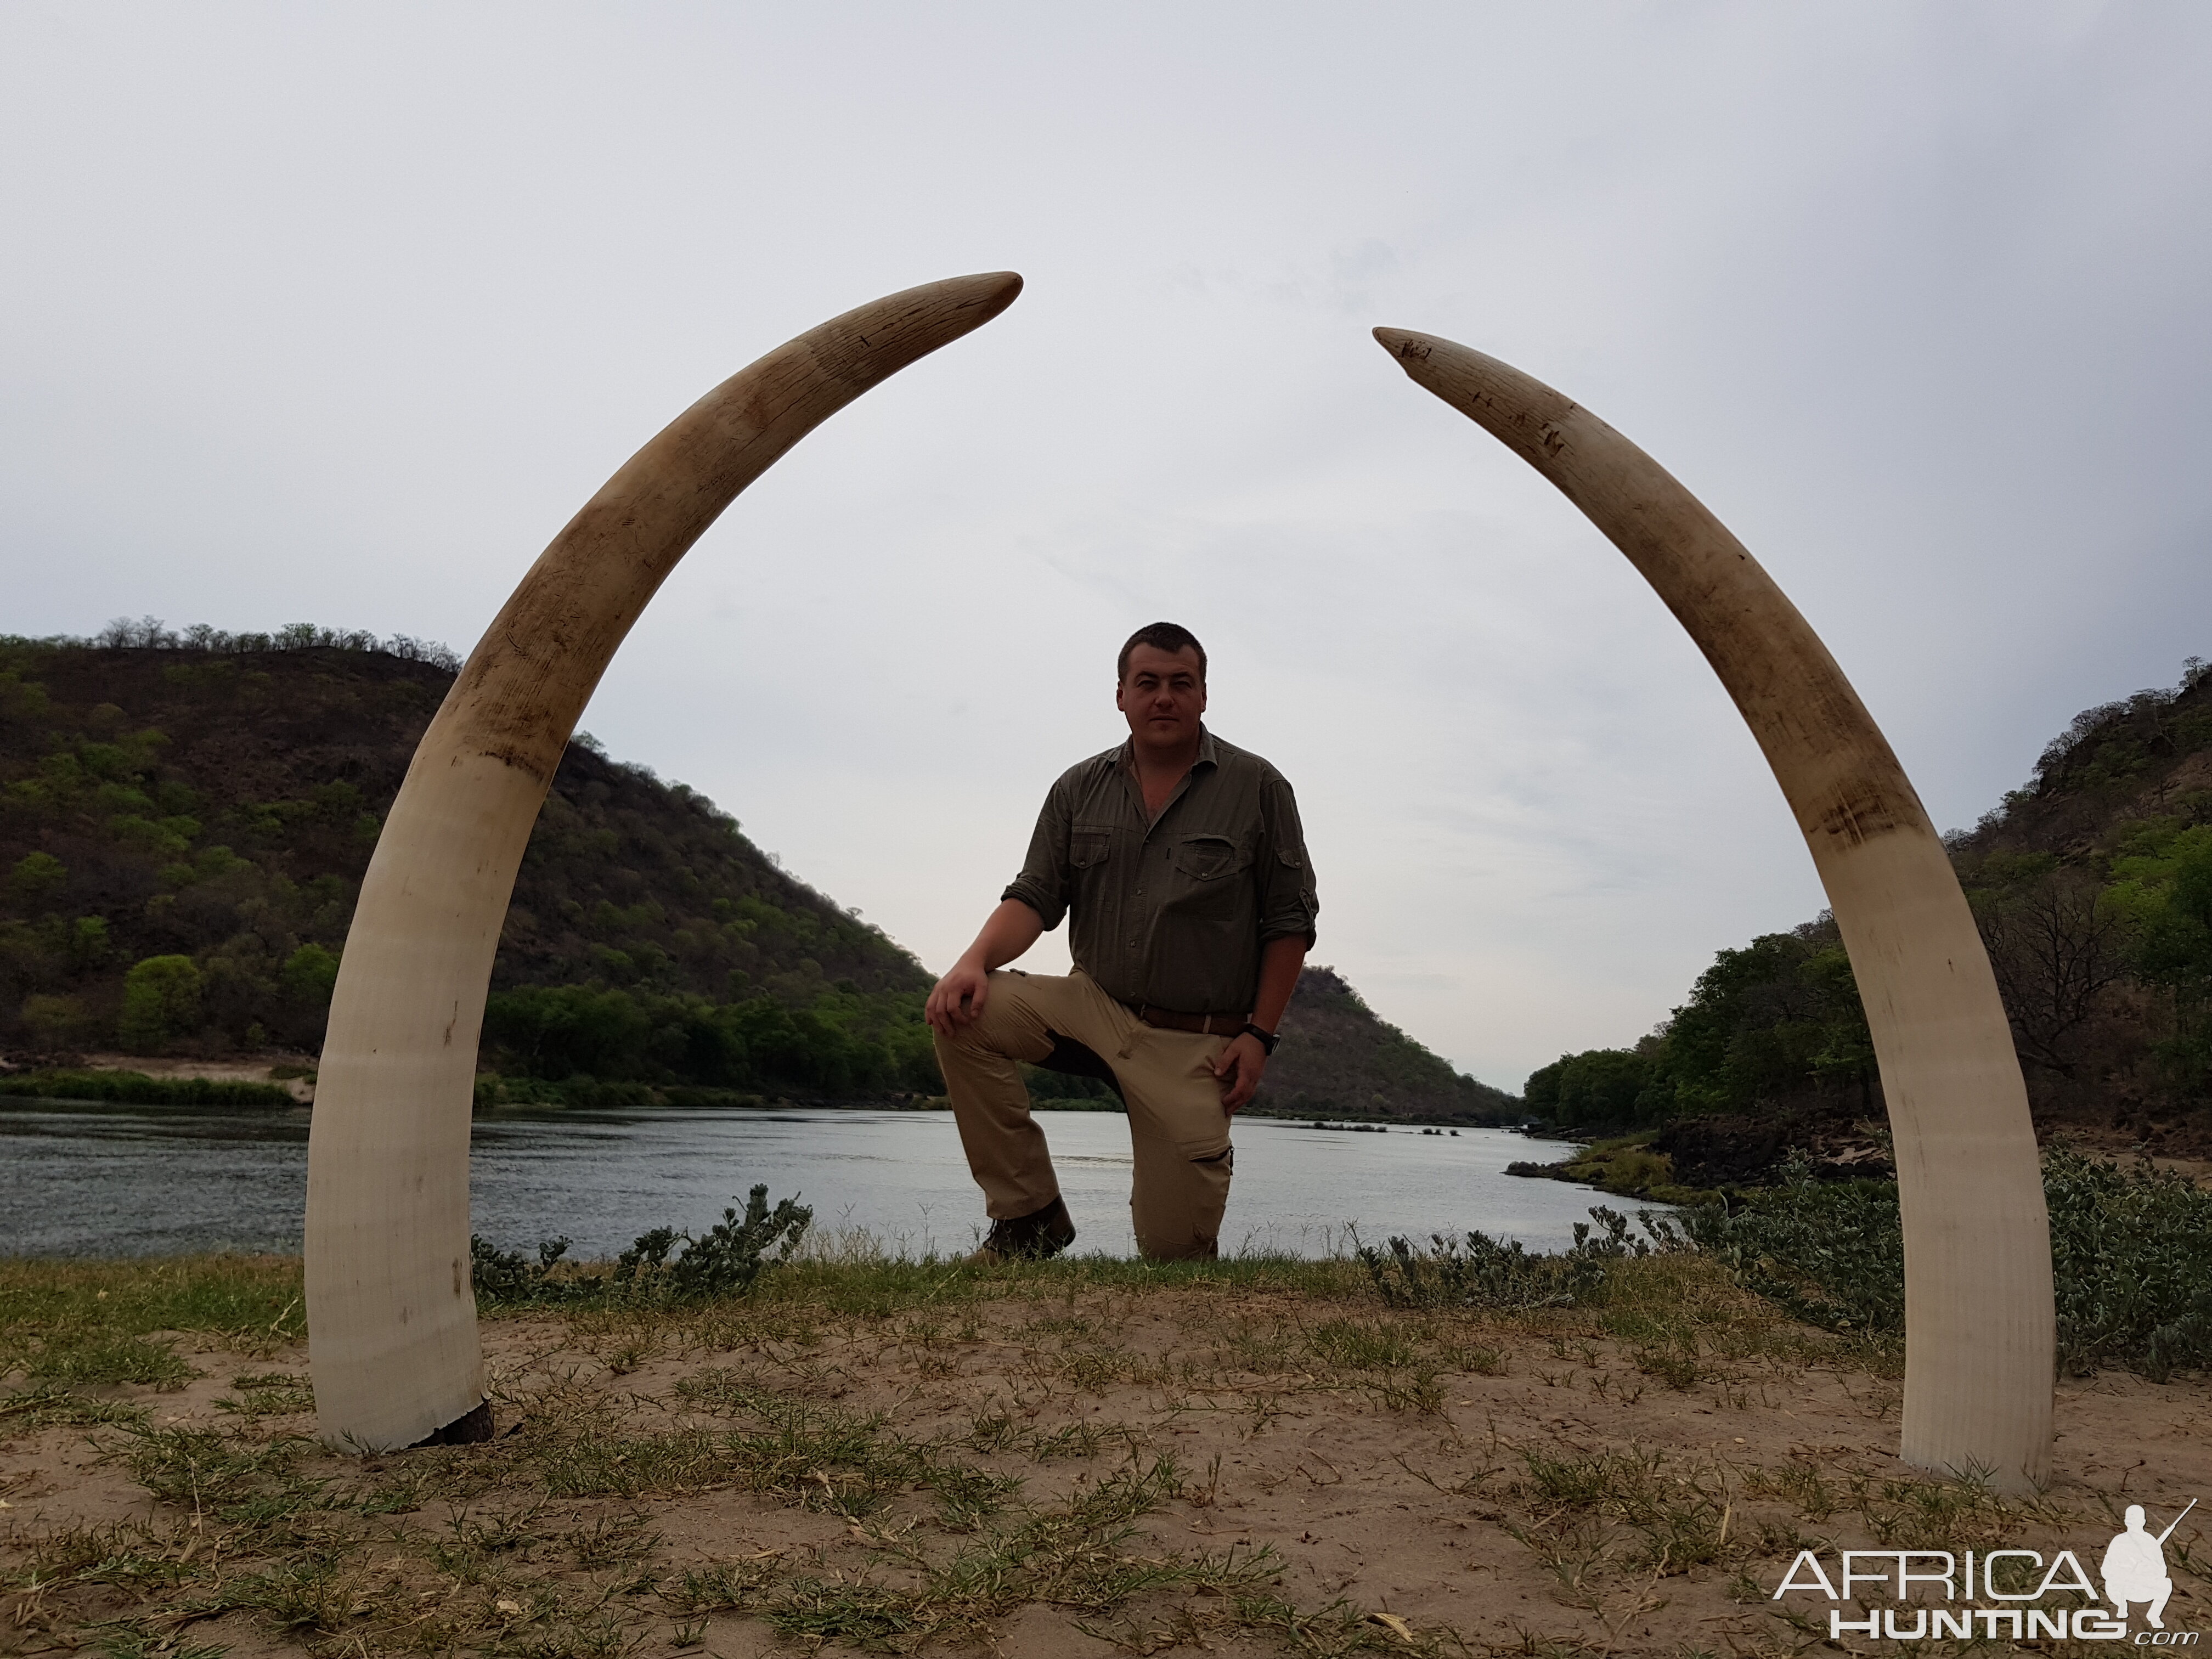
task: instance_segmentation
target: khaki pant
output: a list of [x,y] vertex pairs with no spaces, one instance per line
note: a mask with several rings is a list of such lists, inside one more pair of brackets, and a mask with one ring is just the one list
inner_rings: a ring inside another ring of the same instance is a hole
[[954,1037],[935,1036],[936,1049],[971,1171],[985,1194],[987,1214],[996,1220],[1026,1216],[1050,1204],[1060,1191],[1042,1130],[1036,1122],[1016,1061],[1040,1062],[1051,1051],[1054,1032],[1091,1048],[1113,1068],[1126,1101],[1135,1158],[1131,1202],[1134,1232],[1142,1255],[1153,1260],[1214,1257],[1233,1170],[1229,1115],[1222,1106],[1220,1082],[1206,1067],[1229,1039],[1149,1027],[1079,970],[1064,978],[994,971],[982,1016]]

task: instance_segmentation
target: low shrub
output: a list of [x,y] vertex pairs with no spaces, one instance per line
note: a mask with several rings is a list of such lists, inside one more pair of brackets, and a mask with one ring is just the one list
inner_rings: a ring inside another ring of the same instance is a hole
[[1824,1328],[1874,1334],[1903,1328],[1903,1246],[1894,1181],[1820,1181],[1802,1152],[1796,1152],[1782,1165],[1782,1183],[1722,1204],[1704,1205],[1682,1212],[1682,1226],[1697,1246],[1716,1257],[1742,1285],[1808,1322]]
[[539,1243],[534,1261],[518,1250],[501,1250],[477,1235],[471,1239],[473,1279],[478,1298],[489,1304],[543,1304],[597,1298],[655,1302],[748,1295],[763,1271],[788,1262],[812,1223],[812,1210],[790,1197],[769,1206],[765,1183],[752,1187],[744,1212],[726,1207],[722,1220],[702,1236],[661,1227],[639,1236],[609,1269],[594,1270],[567,1261],[570,1241],[563,1237]]
[[1650,1239],[1634,1236],[1628,1218],[1605,1206],[1591,1209],[1592,1223],[1575,1223],[1573,1245],[1559,1254],[1530,1254],[1518,1240],[1502,1242],[1480,1231],[1469,1231],[1464,1243],[1432,1235],[1431,1249],[1418,1250],[1403,1237],[1391,1237],[1385,1249],[1363,1245],[1357,1254],[1386,1304],[1399,1307],[1474,1307],[1515,1310],[1574,1306],[1589,1302],[1602,1289],[1611,1264],[1683,1247],[1685,1242],[1667,1220],[1644,1213],[1638,1217]]
[[556,1303],[570,1299],[582,1289],[591,1288],[574,1278],[557,1274],[572,1241],[565,1237],[539,1242],[534,1261],[520,1250],[501,1250],[478,1235],[471,1236],[472,1285],[478,1302],[493,1305]]
[[[2112,1365],[2156,1381],[2212,1362],[2212,1197],[2184,1176],[2142,1162],[2125,1166],[2056,1147],[2043,1156],[2044,1182],[2051,1218],[2060,1365],[2075,1376]],[[1747,1285],[1812,1323],[1875,1334],[1900,1330],[1904,1323],[1903,1245],[1894,1182],[1819,1182],[1801,1156],[1784,1164],[1783,1184],[1735,1200],[1684,1212],[1684,1229],[1699,1247],[1713,1254]]]

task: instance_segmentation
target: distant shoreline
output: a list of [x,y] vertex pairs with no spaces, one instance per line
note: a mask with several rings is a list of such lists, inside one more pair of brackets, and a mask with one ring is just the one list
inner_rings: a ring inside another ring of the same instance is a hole
[[[312,1106],[317,1078],[315,1057],[288,1053],[211,1061],[100,1054],[68,1060],[44,1056],[0,1064],[0,1097],[70,1104],[286,1109]],[[561,1110],[819,1109],[908,1111],[951,1109],[946,1097],[903,1091],[874,1096],[820,1097],[706,1088],[695,1085],[585,1079],[556,1082],[483,1072],[477,1074],[474,1114],[485,1115]],[[1376,1113],[1260,1104],[1245,1108],[1242,1115],[1318,1124],[1524,1130],[1526,1122],[1501,1122],[1463,1115]],[[1061,1097],[1033,1096],[1034,1109],[1126,1113],[1119,1100],[1098,1097]]]

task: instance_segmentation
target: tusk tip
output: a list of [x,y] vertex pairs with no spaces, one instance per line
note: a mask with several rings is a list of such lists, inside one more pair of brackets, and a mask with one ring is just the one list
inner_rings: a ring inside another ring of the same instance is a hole
[[1370,331],[1379,345],[1403,365],[1429,356],[1432,345],[1431,337],[1409,330],[1377,326]]
[[980,273],[952,279],[947,286],[956,286],[966,291],[963,296],[967,302],[987,308],[990,315],[994,316],[1012,304],[1023,290],[1025,282],[1019,273],[1009,270]]

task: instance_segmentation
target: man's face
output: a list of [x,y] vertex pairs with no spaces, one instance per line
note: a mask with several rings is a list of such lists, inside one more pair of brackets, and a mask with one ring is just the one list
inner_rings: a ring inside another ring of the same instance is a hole
[[1174,654],[1141,642],[1131,651],[1126,675],[1117,689],[1116,704],[1125,715],[1133,738],[1143,746],[1171,749],[1194,742],[1207,702],[1197,653],[1188,647]]

